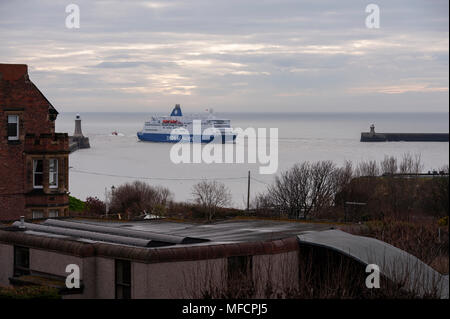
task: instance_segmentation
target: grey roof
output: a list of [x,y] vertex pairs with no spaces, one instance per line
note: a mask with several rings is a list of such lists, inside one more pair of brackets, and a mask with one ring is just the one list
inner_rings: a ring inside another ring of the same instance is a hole
[[81,221],[84,223],[112,227],[119,229],[127,229],[140,231],[157,234],[164,234],[183,238],[188,237],[208,239],[213,243],[222,242],[240,242],[263,241],[274,240],[297,236],[297,235],[306,231],[317,230],[327,230],[334,226],[330,224],[320,223],[312,223],[285,221],[263,220],[234,220],[222,221],[205,224],[197,224],[186,222],[179,222],[163,220],[134,221],[118,222],[96,221],[86,219]]
[[[66,228],[43,225],[36,224],[30,223],[22,223],[17,221],[13,223],[13,226],[19,227],[20,226],[24,226],[27,231],[31,231],[35,233],[61,235],[83,239],[95,240],[100,241],[133,246],[142,247],[148,247],[163,246],[158,241],[155,246],[152,240],[145,239],[139,238],[127,237],[118,235],[106,234],[95,232]],[[168,242],[167,245],[171,245]]]
[[300,243],[325,247],[339,252],[349,256],[365,264],[375,264],[379,267],[382,274],[394,282],[405,282],[405,288],[416,293],[421,296],[436,290],[439,295],[443,298],[449,298],[449,283],[448,276],[444,276],[440,274],[432,268],[414,256],[402,250],[384,242],[373,238],[353,235],[339,230],[328,230],[319,232],[317,231],[304,232],[298,236]]
[[145,239],[155,242],[171,244],[193,244],[197,243],[208,242],[208,239],[198,238],[179,236],[157,232],[146,231],[129,229],[121,227],[116,227],[79,222],[68,221],[49,219],[42,224],[46,226],[53,226],[68,229],[72,229],[113,235],[144,239]]
[[[266,241],[272,241],[296,236],[305,231],[330,229],[331,224],[321,224],[263,220],[235,220],[204,224],[198,224],[160,220],[134,221],[105,221],[85,219],[56,220],[48,219],[40,224],[30,223],[25,223],[25,232],[48,237],[63,236],[69,239],[85,242],[101,242],[140,247],[151,247],[199,245],[212,245],[220,243],[232,243]],[[21,222],[15,222],[13,226],[19,226]]]

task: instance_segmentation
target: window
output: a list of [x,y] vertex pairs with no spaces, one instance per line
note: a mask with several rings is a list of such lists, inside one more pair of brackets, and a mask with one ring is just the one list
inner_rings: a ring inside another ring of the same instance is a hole
[[37,219],[44,218],[44,214],[43,211],[37,210],[33,211],[32,212],[32,219]]
[[43,160],[33,160],[33,187],[36,188],[43,188]]
[[59,216],[59,211],[57,210],[49,210],[48,217],[51,218],[55,218]]
[[17,115],[8,115],[8,123],[7,130],[8,140],[19,140],[19,116]]
[[16,277],[30,274],[29,263],[29,248],[24,247],[14,246],[14,276]]
[[49,187],[52,188],[57,188],[58,186],[58,159],[50,159],[49,162]]
[[122,260],[115,260],[115,293],[116,299],[131,299],[131,265],[130,261]]

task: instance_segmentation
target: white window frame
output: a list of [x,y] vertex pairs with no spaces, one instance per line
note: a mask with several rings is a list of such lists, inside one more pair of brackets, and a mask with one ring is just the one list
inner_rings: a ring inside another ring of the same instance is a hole
[[[19,115],[12,114],[7,116],[8,128],[9,126],[9,124],[14,123],[16,124],[16,128],[17,128],[16,132],[17,132],[16,136],[9,136],[9,131],[8,134],[8,140],[13,141],[19,140]],[[15,118],[15,122],[10,121],[11,118]]]
[[[43,187],[43,177],[44,171],[36,173],[36,168],[37,164],[34,164],[38,161],[42,161],[42,167],[43,165],[43,159],[34,159],[33,162],[33,188],[36,189],[42,189]],[[42,185],[36,185],[35,182],[36,182],[35,179],[36,174],[41,174],[42,176]]]
[[51,209],[50,211],[49,209],[48,216],[50,218],[54,218],[59,217],[59,210],[55,209]]
[[[32,219],[39,219],[44,218],[44,212],[41,210],[33,210],[32,213]],[[35,216],[35,214],[39,214],[39,216]]]
[[[58,188],[58,174],[59,176],[58,166],[59,162],[57,158],[52,158],[50,159],[49,160],[49,188]],[[55,177],[55,184],[53,185],[50,184],[52,174],[55,174],[54,179]],[[50,164],[53,160],[54,161],[54,165],[55,171],[51,171],[50,168],[51,167]]]

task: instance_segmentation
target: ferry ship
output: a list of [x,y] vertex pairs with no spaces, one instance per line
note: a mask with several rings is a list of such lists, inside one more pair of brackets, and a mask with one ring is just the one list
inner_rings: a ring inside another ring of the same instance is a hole
[[[152,116],[150,121],[146,121],[142,130],[136,133],[140,141],[162,142],[168,142],[175,143],[180,141],[208,143],[214,140],[223,143],[232,142],[236,139],[236,135],[231,128],[229,119],[224,119],[216,118],[211,111],[203,115],[183,115],[180,105],[177,103],[169,116]],[[199,128],[194,127],[194,123],[201,124]]]

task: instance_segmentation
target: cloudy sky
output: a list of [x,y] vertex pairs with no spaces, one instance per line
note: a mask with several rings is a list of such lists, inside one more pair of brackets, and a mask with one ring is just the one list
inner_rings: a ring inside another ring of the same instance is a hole
[[[196,111],[211,107],[217,111],[320,112],[398,112],[417,111],[448,112],[449,94],[449,33],[448,0],[363,1],[309,0],[187,0],[183,1],[47,0],[0,0],[0,63],[28,63],[31,77],[59,111],[166,111],[176,103],[181,103],[185,110]],[[65,25],[66,15],[65,8],[72,2],[80,7],[80,29],[68,29]],[[380,29],[366,28],[366,5],[376,3],[380,9]]]

